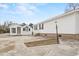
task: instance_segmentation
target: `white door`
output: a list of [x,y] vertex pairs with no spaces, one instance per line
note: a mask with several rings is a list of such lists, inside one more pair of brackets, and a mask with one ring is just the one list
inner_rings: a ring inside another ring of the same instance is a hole
[[21,33],[21,27],[17,27],[17,34],[20,35]]

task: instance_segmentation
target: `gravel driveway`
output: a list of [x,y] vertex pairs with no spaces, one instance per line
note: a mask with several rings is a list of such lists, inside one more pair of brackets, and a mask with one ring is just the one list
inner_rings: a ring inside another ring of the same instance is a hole
[[4,35],[6,34],[0,34],[0,41],[3,40],[8,40],[12,41],[10,40],[15,41],[15,49],[9,51],[4,53],[0,53],[1,56],[78,56],[79,54],[79,42],[77,41],[66,41],[59,44],[55,44],[42,46],[30,47],[25,46],[24,43],[25,42],[36,41],[40,40],[44,40],[45,39],[41,37],[27,36],[5,36],[8,34]]

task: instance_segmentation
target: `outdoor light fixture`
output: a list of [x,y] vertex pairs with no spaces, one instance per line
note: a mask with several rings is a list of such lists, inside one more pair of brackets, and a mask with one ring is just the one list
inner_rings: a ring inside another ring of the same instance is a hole
[[55,21],[56,27],[56,32],[57,44],[59,44],[59,39],[58,28],[57,21]]

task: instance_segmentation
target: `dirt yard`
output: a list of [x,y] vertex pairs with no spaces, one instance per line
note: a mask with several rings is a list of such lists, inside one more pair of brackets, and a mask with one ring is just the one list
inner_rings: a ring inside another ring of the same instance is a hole
[[[7,43],[7,40],[11,42],[15,42],[13,44],[9,43],[8,43],[7,47],[8,45],[9,50],[8,50],[4,52],[0,52],[0,56],[78,56],[79,54],[79,41],[74,40],[70,40],[64,41],[60,40],[60,44],[56,44],[46,45],[38,46],[28,47],[23,43],[28,42],[36,41],[43,40],[47,40],[45,38],[41,37],[27,36],[9,36],[9,34],[0,34],[0,44],[1,44],[2,40],[4,44]],[[6,47],[4,46],[6,45],[2,45],[2,47]],[[3,49],[6,50],[6,49],[7,48]],[[13,45],[13,49],[12,47]],[[10,48],[11,46],[11,50]],[[1,49],[1,46],[0,48]]]

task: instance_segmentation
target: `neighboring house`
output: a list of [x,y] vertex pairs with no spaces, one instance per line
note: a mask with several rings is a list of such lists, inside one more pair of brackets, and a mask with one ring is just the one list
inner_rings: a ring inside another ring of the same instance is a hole
[[56,38],[56,23],[58,28],[58,33],[63,37],[61,38],[70,39],[79,39],[79,9],[71,11],[70,12],[64,13],[58,16],[54,17],[53,17],[45,21],[35,24],[33,28],[34,28],[34,34],[40,33],[41,35],[46,34],[47,34],[51,35],[51,33],[53,37],[54,35]]
[[33,30],[30,26],[26,25],[23,26],[18,24],[13,24],[9,26],[10,30],[10,35],[32,35],[32,31],[33,33],[32,29]]

